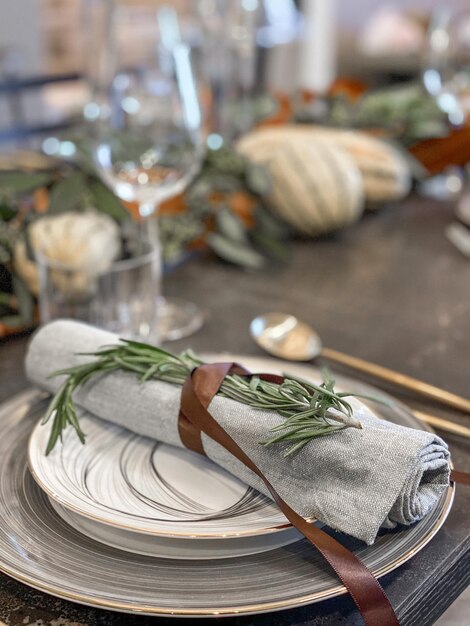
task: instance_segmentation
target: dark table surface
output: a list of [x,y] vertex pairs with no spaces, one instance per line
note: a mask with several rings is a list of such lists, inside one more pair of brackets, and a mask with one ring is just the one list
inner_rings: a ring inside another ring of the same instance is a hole
[[[369,215],[359,224],[328,240],[298,242],[293,246],[291,263],[284,268],[255,273],[247,273],[208,259],[202,259],[189,263],[166,278],[165,294],[189,298],[207,310],[207,322],[203,330],[189,339],[173,344],[174,349],[190,346],[197,350],[260,354],[247,333],[249,322],[255,315],[271,310],[293,312],[315,326],[327,345],[399,370],[463,395],[469,395],[470,336],[470,262],[448,243],[443,232],[452,215],[452,206],[414,197],[407,201]],[[452,510],[443,528],[429,545],[402,567],[381,580],[403,626],[432,624],[468,585],[470,576],[470,488],[460,487]],[[129,616],[83,607],[45,595],[0,574],[0,619],[15,625],[32,624],[56,626],[107,625],[111,626],[175,624],[178,620]],[[263,626],[360,624],[361,620],[349,598],[344,597],[302,608],[263,616],[221,619],[224,626]],[[22,337],[0,342],[0,402],[27,387],[22,365],[28,337]],[[446,434],[456,468],[470,471],[470,447],[468,441]],[[468,425],[468,418],[434,406],[428,407],[412,398],[407,399],[412,405]]]

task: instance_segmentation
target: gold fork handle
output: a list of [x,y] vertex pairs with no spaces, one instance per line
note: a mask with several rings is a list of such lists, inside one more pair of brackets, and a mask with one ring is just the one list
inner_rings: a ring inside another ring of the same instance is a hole
[[374,377],[388,382],[439,402],[442,404],[470,413],[470,400],[464,398],[409,376],[379,365],[371,363],[365,360],[345,354],[329,348],[323,348],[320,354],[321,357],[347,366]]
[[461,425],[430,414],[421,412],[422,411],[413,410],[413,415],[420,420],[438,429],[451,433],[470,438],[470,428]]

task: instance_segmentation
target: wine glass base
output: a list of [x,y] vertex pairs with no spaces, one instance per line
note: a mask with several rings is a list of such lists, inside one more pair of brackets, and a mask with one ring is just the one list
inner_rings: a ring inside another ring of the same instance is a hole
[[195,304],[178,298],[167,298],[163,297],[158,299],[158,319],[160,342],[174,341],[190,335],[198,331],[204,325],[204,314]]

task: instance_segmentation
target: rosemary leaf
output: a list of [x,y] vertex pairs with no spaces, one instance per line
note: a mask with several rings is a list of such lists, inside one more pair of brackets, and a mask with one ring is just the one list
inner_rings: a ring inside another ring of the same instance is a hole
[[[343,398],[356,394],[338,393],[334,390],[334,381],[325,370],[323,383],[319,385],[299,378],[286,375],[283,384],[277,384],[262,380],[257,376],[228,375],[224,380],[218,394],[257,409],[275,412],[284,418],[284,422],[271,429],[272,437],[259,443],[266,446],[286,442],[292,443],[283,454],[287,456],[295,453],[317,437],[329,435],[349,427],[361,428],[361,424],[353,417],[352,406]],[[85,434],[81,429],[73,398],[74,392],[92,379],[119,370],[138,376],[143,385],[149,380],[158,380],[182,386],[193,368],[203,363],[190,351],[176,355],[156,347],[134,341],[122,340],[120,344],[104,347],[100,350],[88,355],[92,358],[89,362],[57,371],[52,375],[66,378],[48,406],[43,424],[53,420],[46,455],[51,452],[67,427],[71,426],[76,432],[81,442],[85,442]]]

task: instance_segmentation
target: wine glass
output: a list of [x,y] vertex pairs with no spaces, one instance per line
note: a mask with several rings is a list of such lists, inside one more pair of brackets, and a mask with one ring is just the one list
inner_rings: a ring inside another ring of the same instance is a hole
[[[470,10],[454,12],[447,7],[442,6],[433,10],[428,30],[422,70],[422,82],[428,93],[434,98],[437,105],[447,116],[450,124],[458,128],[464,124],[470,113]],[[442,172],[421,183],[418,189],[421,194],[440,200],[449,200],[459,195],[462,189],[462,174],[458,168],[450,166]]]
[[202,71],[210,87],[213,100],[211,114],[211,134],[208,139],[209,145],[221,146],[224,141],[231,141],[237,135],[250,129],[253,123],[251,102],[256,88],[256,64],[257,58],[256,35],[260,16],[261,6],[258,0],[216,0],[212,1],[198,0],[197,9],[203,31],[202,48],[203,65]]
[[[157,8],[159,3],[151,0],[138,0],[130,5],[115,4],[110,15],[111,23],[107,45],[108,65],[112,67],[112,78],[107,90],[107,103],[101,110],[94,153],[95,164],[102,178],[122,200],[137,203],[141,229],[159,249],[157,211],[162,202],[182,192],[199,170],[204,154],[204,140],[198,97],[191,64],[189,47],[181,41],[176,13],[170,8]],[[160,299],[158,305],[159,331],[162,339],[177,339],[196,331],[202,324],[202,314],[196,306],[181,300]]]
[[[257,115],[267,110],[268,114],[276,109],[276,104],[268,92],[273,90],[284,91],[293,78],[286,75],[283,59],[283,45],[293,42],[299,34],[301,21],[299,11],[292,0],[199,0],[194,3],[202,32],[200,49],[201,59],[201,73],[207,83],[211,95],[212,105],[210,113],[211,133],[208,138],[208,146],[217,148],[225,142],[231,143],[236,137],[250,130],[256,122]],[[273,83],[267,93],[267,75]]]
[[438,105],[448,116],[451,124],[458,127],[464,123],[470,112],[470,10],[465,10],[453,13],[449,8],[441,7],[433,12],[428,32],[427,43],[423,71],[423,83],[428,92],[435,98]]

